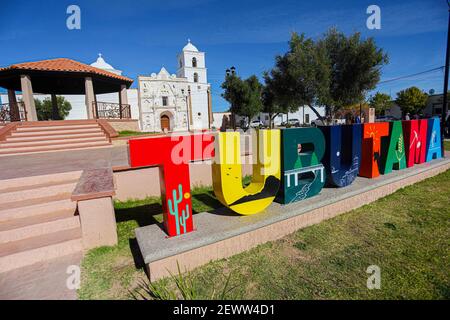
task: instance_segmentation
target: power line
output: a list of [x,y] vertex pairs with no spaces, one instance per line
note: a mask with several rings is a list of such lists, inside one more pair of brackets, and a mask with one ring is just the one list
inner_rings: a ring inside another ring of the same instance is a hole
[[427,70],[413,74],[402,76],[395,78],[382,81],[381,81],[377,84],[382,84],[400,80],[409,78],[420,75],[441,70],[445,68],[445,66],[441,66],[439,67]]
[[400,84],[410,83],[429,82],[440,80],[442,80],[442,75],[440,74],[424,74],[424,75],[407,78],[398,80],[395,84],[393,83],[387,83],[377,84],[377,88],[385,88],[394,86]]

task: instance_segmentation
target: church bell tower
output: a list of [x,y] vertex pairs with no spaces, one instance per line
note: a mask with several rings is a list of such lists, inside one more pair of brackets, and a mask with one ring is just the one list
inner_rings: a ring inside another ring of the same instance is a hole
[[182,51],[178,56],[178,67],[177,76],[187,78],[188,82],[192,83],[207,84],[207,70],[205,64],[205,53],[199,51],[188,39],[188,43],[184,47]]

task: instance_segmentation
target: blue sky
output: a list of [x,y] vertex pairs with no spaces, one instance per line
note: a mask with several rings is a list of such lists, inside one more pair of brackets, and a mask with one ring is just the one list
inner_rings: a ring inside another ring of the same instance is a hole
[[[447,4],[445,0],[382,1],[376,0],[335,1],[287,0],[270,1],[260,0],[239,1],[231,0],[168,0],[102,1],[98,0],[14,1],[0,0],[0,67],[20,62],[62,57],[66,57],[87,63],[95,61],[98,53],[102,53],[106,61],[132,78],[158,71],[163,65],[173,74],[176,70],[176,55],[190,38],[199,49],[206,52],[209,82],[212,86],[214,111],[224,111],[229,105],[220,97],[225,68],[234,65],[241,76],[258,75],[272,67],[275,55],[284,53],[287,49],[287,42],[292,31],[303,32],[309,37],[318,38],[332,25],[347,33],[358,31],[365,37],[374,37],[378,45],[386,50],[390,58],[390,63],[382,69],[382,80],[387,80],[444,65],[447,24]],[[426,91],[433,89],[438,93],[443,91],[443,70],[403,80],[380,84],[377,89],[395,97],[395,92],[415,84]],[[81,7],[81,30],[67,30],[66,25],[66,9],[71,3]],[[381,7],[381,30],[367,30],[366,25],[366,9],[371,3]]]

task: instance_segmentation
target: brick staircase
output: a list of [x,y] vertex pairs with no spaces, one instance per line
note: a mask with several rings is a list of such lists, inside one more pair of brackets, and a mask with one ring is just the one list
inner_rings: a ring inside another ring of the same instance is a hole
[[111,146],[109,138],[97,121],[61,121],[25,122],[21,123],[11,130],[3,141],[0,141],[0,156],[17,154],[43,152],[48,151],[94,148]]
[[0,274],[9,271],[51,259],[81,253],[83,250],[81,229],[79,217],[76,213],[76,202],[72,202],[70,197],[81,175],[81,171],[31,177],[20,178],[0,181]]

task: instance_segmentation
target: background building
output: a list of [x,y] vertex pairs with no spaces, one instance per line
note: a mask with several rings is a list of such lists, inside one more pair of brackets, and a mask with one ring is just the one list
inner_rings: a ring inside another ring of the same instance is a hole
[[[319,118],[317,116],[309,106],[301,106],[298,111],[292,113],[286,114],[280,114],[276,116],[273,120],[274,125],[278,126],[285,122],[289,119],[297,119],[302,126],[303,124],[308,125]],[[213,127],[218,129],[221,127],[224,120],[224,116],[228,118],[228,121],[231,121],[231,112],[214,112],[214,120]],[[270,119],[269,114],[264,112],[260,112],[250,120],[253,121],[260,120],[264,126],[269,127],[270,123]],[[236,115],[235,117],[237,126],[244,126],[244,127],[248,125],[246,117]],[[321,116],[325,116],[325,107],[315,107]]]
[[[419,115],[426,117],[440,116],[442,114],[443,102],[443,94],[430,94],[428,97],[427,102],[425,107]],[[402,119],[406,115],[402,114],[401,108],[395,103],[395,99],[393,101],[392,107],[385,112],[386,115],[392,116],[398,119]],[[413,114],[409,116],[414,116]],[[449,112],[450,114],[450,109]]]
[[207,71],[205,61],[205,53],[199,51],[189,40],[188,43],[177,56],[178,64],[178,69],[176,74],[170,74],[163,66],[158,74],[153,73],[149,76],[139,76],[138,80],[139,102],[141,129],[148,132],[169,131],[180,131],[208,129],[212,120],[210,85],[207,81]]

